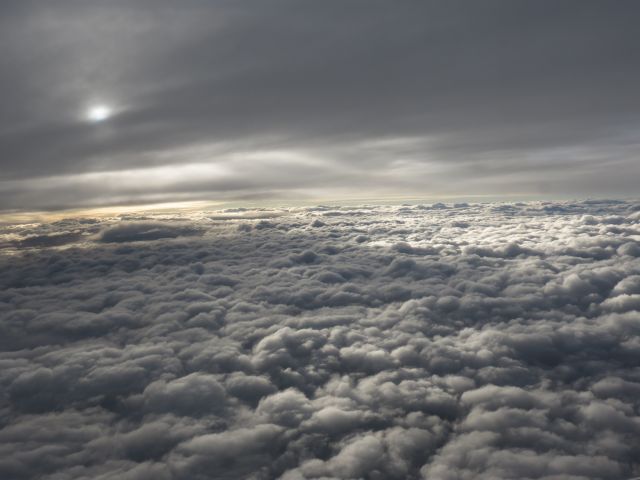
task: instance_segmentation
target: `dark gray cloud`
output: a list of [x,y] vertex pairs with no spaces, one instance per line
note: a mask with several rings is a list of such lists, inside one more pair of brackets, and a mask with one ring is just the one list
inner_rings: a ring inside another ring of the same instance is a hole
[[200,234],[201,230],[191,225],[161,222],[145,221],[139,221],[137,222],[124,222],[108,227],[99,233],[98,238],[99,242],[114,243],[121,243],[137,241],[147,241],[168,238],[174,238],[182,236],[190,236]]
[[[393,3],[323,1],[217,2],[121,1],[102,2],[65,0],[54,5],[35,1],[5,1],[0,8],[0,55],[2,66],[0,120],[0,199],[5,209],[86,205],[201,198],[328,197],[349,195],[466,195],[471,194],[630,195],[635,193],[640,112],[636,87],[640,80],[637,55],[639,7],[635,1],[536,1],[512,0]],[[117,115],[100,125],[90,125],[81,118],[89,104],[99,101],[112,105]]]
[[[208,211],[154,214],[0,225],[0,477],[15,479],[282,479],[286,480],[374,478],[397,479],[625,479],[640,476],[640,353],[640,203],[590,200],[579,203],[444,204]],[[63,242],[24,240],[70,235]]]

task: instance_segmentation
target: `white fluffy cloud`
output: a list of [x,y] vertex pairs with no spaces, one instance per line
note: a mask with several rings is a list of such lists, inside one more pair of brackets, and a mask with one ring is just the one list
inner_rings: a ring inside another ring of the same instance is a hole
[[0,474],[1,478],[61,480],[72,479],[346,478],[505,479],[622,479],[640,475],[640,204],[631,202],[426,205],[298,208],[280,211],[211,212],[64,220],[48,224],[3,225],[0,229],[0,391]]

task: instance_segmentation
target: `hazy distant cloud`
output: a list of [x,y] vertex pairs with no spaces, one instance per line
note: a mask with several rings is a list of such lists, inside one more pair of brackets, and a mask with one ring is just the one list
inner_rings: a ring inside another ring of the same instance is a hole
[[[0,258],[0,405],[0,477],[55,480],[96,478],[169,479],[253,478],[312,479],[330,478],[449,479],[625,479],[640,475],[640,436],[638,359],[640,258],[636,253],[640,231],[640,204],[631,202],[589,202],[329,207],[167,213],[0,226],[0,238],[12,240]],[[69,244],[23,243],[24,239],[69,234],[77,235]]]
[[191,225],[144,221],[138,222],[123,222],[107,228],[100,232],[98,236],[98,241],[107,243],[112,242],[117,243],[156,240],[166,238],[173,238],[181,236],[190,236],[202,233],[202,230]]
[[[341,1],[202,2],[134,1],[107,2],[67,0],[55,3],[5,1],[0,8],[0,52],[4,74],[0,84],[5,100],[0,108],[0,202],[6,208],[37,208],[199,198],[327,197],[358,194],[464,195],[473,194],[632,195],[636,192],[639,106],[636,90],[640,75],[634,45],[638,43],[638,2],[631,1],[566,0],[562,2],[516,0],[421,2],[393,5],[375,0],[344,5]],[[104,124],[91,125],[83,118],[88,107],[97,101],[111,104],[116,115]],[[205,163],[214,170],[196,175],[191,166]]]

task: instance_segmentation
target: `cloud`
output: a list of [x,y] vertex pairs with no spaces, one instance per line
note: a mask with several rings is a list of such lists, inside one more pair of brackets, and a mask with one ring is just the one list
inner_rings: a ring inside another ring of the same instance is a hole
[[172,380],[168,382],[161,380],[154,381],[147,386],[142,394],[146,408],[153,411],[178,413],[184,415],[205,413],[222,409],[225,405],[225,398],[226,394],[223,388],[213,376],[194,373],[184,377]]
[[98,241],[109,243],[110,242],[117,243],[141,241],[149,241],[167,238],[175,238],[181,236],[197,235],[201,232],[197,227],[186,225],[179,225],[167,223],[146,221],[144,222],[123,222],[107,228],[98,234]]
[[[0,85],[5,100],[0,110],[0,204],[7,210],[202,199],[308,198],[323,199],[409,195],[585,195],[634,195],[639,173],[637,132],[640,103],[635,92],[640,76],[636,55],[638,5],[632,1],[609,2],[566,0],[562,4],[495,0],[436,3],[416,2],[399,8],[377,0],[349,8],[334,0],[309,5],[289,0],[275,0],[275,4],[183,1],[180,6],[166,0],[94,1],[59,0],[54,8],[45,3],[5,0],[0,7],[0,43],[6,72]],[[97,102],[110,105],[117,114],[99,125],[86,123],[85,110]]]
[[[0,413],[0,477],[16,479],[158,478],[163,479],[257,478],[310,479],[332,478],[447,479],[624,479],[640,475],[640,436],[638,359],[640,258],[632,255],[640,237],[639,203],[594,201],[294,208],[268,210],[175,212],[0,226],[2,242],[14,242],[0,253]],[[64,245],[20,243],[23,238],[72,234]]]
[[49,235],[32,235],[18,241],[14,241],[13,245],[18,248],[23,248],[34,247],[39,248],[53,246],[58,246],[76,242],[80,239],[80,234],[70,232],[68,233],[61,233]]

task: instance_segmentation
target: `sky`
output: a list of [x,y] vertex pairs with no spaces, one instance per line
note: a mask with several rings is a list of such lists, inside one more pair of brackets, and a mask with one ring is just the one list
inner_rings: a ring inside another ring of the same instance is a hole
[[4,0],[0,5],[0,201],[2,211],[97,207],[146,203],[192,201],[285,202],[363,198],[554,198],[631,197],[637,194],[640,111],[639,4],[635,1],[502,0],[472,1],[271,1],[63,0],[54,2]]

